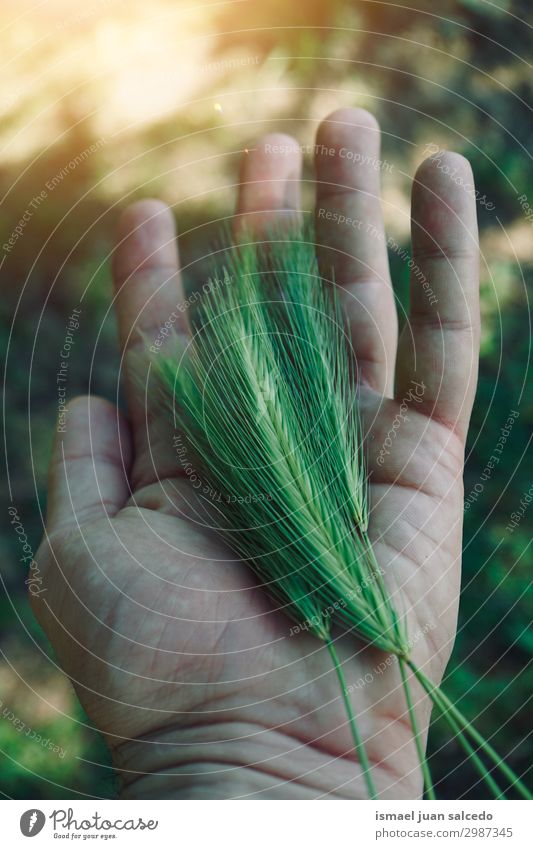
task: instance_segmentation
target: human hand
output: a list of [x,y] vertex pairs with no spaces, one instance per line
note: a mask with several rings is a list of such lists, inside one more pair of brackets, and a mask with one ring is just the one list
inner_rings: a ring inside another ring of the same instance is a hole
[[[47,592],[31,599],[35,611],[92,722],[104,734],[125,784],[123,796],[165,798],[367,798],[337,683],[325,648],[307,632],[291,636],[291,623],[276,610],[247,567],[196,519],[194,491],[183,474],[171,442],[139,390],[149,373],[146,339],[153,340],[183,297],[172,214],[161,202],[141,201],[122,214],[114,265],[116,301],[129,419],[112,404],[92,396],[70,402],[66,432],[58,434],[51,466],[47,531],[37,557]],[[469,164],[453,153],[425,160],[413,183],[413,267],[410,314],[397,349],[397,323],[379,201],[379,133],[374,119],[363,110],[342,109],[321,125],[317,140],[316,240],[323,275],[341,285],[357,360],[369,460],[371,507],[370,535],[386,579],[402,589],[416,663],[436,682],[440,682],[453,645],[459,594],[463,503],[462,476],[464,445],[476,382],[479,327],[476,218]],[[414,798],[421,794],[421,776],[397,666],[375,648],[362,645],[351,635],[339,635],[336,642],[378,790],[382,798]],[[294,139],[272,134],[245,156],[235,226],[260,231],[271,222],[298,218],[300,155]],[[413,681],[419,723],[426,734],[430,712],[429,702]],[[184,314],[178,311],[176,332],[187,335]]]

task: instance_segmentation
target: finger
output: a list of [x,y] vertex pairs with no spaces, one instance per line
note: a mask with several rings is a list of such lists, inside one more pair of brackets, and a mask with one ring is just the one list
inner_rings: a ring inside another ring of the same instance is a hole
[[295,139],[285,134],[274,133],[263,136],[254,148],[245,153],[241,162],[240,183],[234,227],[237,236],[247,232],[260,236],[274,226],[284,225],[291,226],[297,225],[300,219],[300,196],[301,150]]
[[317,181],[315,219],[319,263],[322,275],[340,285],[351,331],[351,336],[358,367],[359,378],[380,393],[392,394],[397,342],[397,317],[390,277],[380,198],[380,132],[376,119],[365,110],[344,108],[333,113],[320,126],[317,135],[315,160]]
[[78,397],[67,403],[67,412],[62,415],[58,422],[49,474],[49,491],[47,511],[47,528],[49,535],[64,528],[72,527],[95,518],[115,515],[125,503],[129,495],[128,477],[132,453],[129,427],[125,419],[116,407],[103,399],[94,397]]
[[145,400],[153,391],[153,384],[147,385],[151,356],[162,356],[165,346],[173,344],[173,333],[185,338],[188,332],[184,298],[178,268],[178,256],[174,220],[170,209],[160,201],[147,200],[136,203],[126,209],[119,221],[113,269],[118,328],[124,366],[125,389],[135,448],[135,459],[132,477],[134,488],[149,483],[169,472],[175,466],[171,451],[153,425],[153,415]]
[[465,438],[477,383],[480,323],[479,302],[478,238],[473,177],[469,163],[462,156],[452,153],[444,153],[424,161],[415,175],[412,196],[412,230],[413,264],[411,279],[409,319],[402,333],[398,363],[397,397],[403,397],[413,380],[424,386],[422,405],[426,413],[443,422]]

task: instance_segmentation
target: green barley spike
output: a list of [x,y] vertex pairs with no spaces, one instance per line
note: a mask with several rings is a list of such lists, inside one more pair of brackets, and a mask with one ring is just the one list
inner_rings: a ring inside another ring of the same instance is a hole
[[[334,293],[320,278],[311,234],[287,235],[273,234],[266,242],[243,241],[230,250],[196,316],[192,341],[186,356],[154,361],[164,392],[165,403],[205,481],[222,496],[210,510],[211,519],[226,542],[248,562],[271,597],[293,621],[312,623],[310,630],[326,645],[339,681],[355,747],[371,798],[376,798],[375,784],[330,631],[334,624],[350,629],[366,642],[398,657],[407,704],[428,798],[435,798],[420,737],[406,670],[410,668],[494,794],[502,795],[491,774],[497,768],[523,798],[531,798],[529,791],[466,719],[412,662],[405,618],[395,609],[368,537],[368,490],[362,432],[344,317]],[[490,772],[480,755],[492,763]]]

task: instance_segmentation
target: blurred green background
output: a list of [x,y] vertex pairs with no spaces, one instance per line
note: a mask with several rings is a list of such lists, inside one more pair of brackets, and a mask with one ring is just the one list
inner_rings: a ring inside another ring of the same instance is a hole
[[[383,129],[383,158],[393,166],[383,172],[384,213],[388,232],[404,247],[409,248],[409,184],[415,168],[431,146],[455,149],[470,159],[477,180],[482,254],[482,354],[479,386],[467,450],[464,575],[459,634],[447,681],[449,692],[521,774],[532,765],[532,669],[531,506],[513,531],[506,528],[533,483],[528,448],[532,435],[533,407],[528,369],[531,333],[528,293],[533,271],[533,218],[526,204],[533,205],[531,93],[532,18],[529,0],[443,0],[437,5],[410,0],[409,8],[394,2],[310,0],[305,4],[276,0],[195,5],[186,2],[95,0],[80,7],[53,0],[34,8],[31,3],[5,1],[0,12],[0,42],[3,67],[0,86],[0,244],[5,244],[22,218],[21,233],[9,250],[0,250],[2,352],[5,356],[5,437],[9,492],[33,550],[38,546],[46,497],[46,472],[56,413],[57,352],[73,306],[82,310],[69,370],[68,393],[93,392],[115,398],[118,361],[110,302],[109,254],[117,210],[132,199],[156,195],[174,206],[188,285],[201,273],[200,258],[215,237],[217,220],[232,213],[240,153],[261,133],[280,128],[311,146],[319,119],[341,105],[360,105],[374,111]],[[14,798],[106,797],[115,791],[104,745],[87,725],[71,687],[58,668],[26,602],[21,546],[9,522],[6,503],[1,562],[0,634],[0,793]],[[484,796],[453,742],[448,742],[437,724],[431,734],[432,761],[440,797]],[[391,262],[400,312],[407,306],[407,265],[394,253]],[[506,439],[500,462],[487,475],[484,471],[512,411],[519,413]],[[304,208],[312,208],[312,161],[306,158]]]

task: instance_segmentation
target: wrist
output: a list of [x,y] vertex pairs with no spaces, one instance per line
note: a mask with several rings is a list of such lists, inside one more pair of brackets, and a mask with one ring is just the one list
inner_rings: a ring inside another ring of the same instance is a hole
[[[303,742],[281,731],[241,722],[223,722],[192,727],[169,727],[141,738],[123,743],[113,751],[113,763],[120,777],[121,789],[120,796],[124,799],[301,799],[367,799],[364,779],[358,762],[350,756],[342,756]],[[376,785],[383,790],[383,798],[417,798],[421,791],[416,768],[409,776],[397,774],[389,762],[372,763]]]

